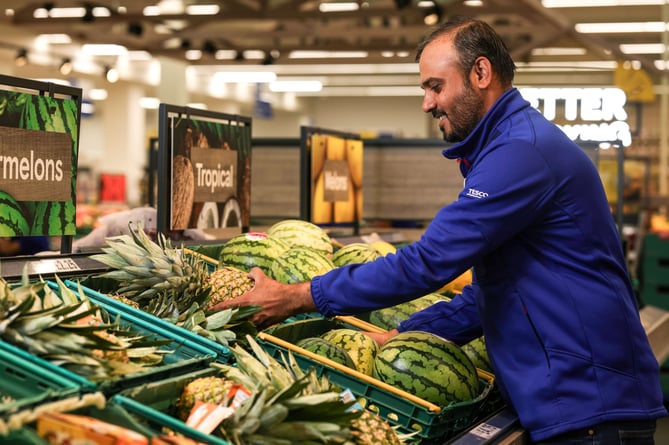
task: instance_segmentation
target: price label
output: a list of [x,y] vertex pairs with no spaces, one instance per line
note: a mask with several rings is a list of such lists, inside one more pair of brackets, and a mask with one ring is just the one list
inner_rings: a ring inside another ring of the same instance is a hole
[[79,265],[71,258],[60,258],[56,259],[45,259],[29,264],[34,273],[41,274],[65,272],[80,271],[81,269]]
[[474,435],[485,439],[489,439],[495,436],[501,429],[497,427],[486,423],[481,423],[471,430],[469,433]]

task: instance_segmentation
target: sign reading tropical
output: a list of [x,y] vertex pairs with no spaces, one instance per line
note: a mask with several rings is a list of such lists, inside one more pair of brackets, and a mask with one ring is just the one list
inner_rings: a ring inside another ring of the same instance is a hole
[[79,108],[75,100],[8,90],[0,90],[0,204],[0,236],[75,235],[76,230],[75,187],[77,164]]
[[173,117],[171,127],[171,154],[172,158],[171,179],[171,230],[181,230],[190,228],[213,229],[230,229],[234,232],[239,232],[250,224],[250,197],[251,127],[231,119],[225,119],[222,114],[219,119],[206,120],[193,118]]

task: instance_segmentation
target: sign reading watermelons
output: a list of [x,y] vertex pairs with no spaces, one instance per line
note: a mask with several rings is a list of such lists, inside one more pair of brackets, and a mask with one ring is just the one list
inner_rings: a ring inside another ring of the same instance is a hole
[[17,91],[0,90],[0,205],[0,236],[65,235],[74,235],[76,231],[75,190],[79,126],[79,106],[76,100]]
[[162,187],[159,176],[159,194],[168,196],[169,215],[164,219],[159,198],[158,203],[159,227],[162,220],[167,219],[167,230],[182,230],[190,228],[208,229],[228,237],[248,229],[250,222],[251,120],[203,110],[188,109],[188,114],[164,103],[161,107],[161,125],[164,120],[169,127],[167,134],[161,132],[164,140],[159,143],[159,156],[166,157],[165,150],[168,154],[169,182]]
[[363,216],[362,186],[363,168],[363,142],[359,135],[314,128],[302,127],[303,184],[305,191],[302,197],[301,208],[302,218],[307,219],[316,224],[358,224]]

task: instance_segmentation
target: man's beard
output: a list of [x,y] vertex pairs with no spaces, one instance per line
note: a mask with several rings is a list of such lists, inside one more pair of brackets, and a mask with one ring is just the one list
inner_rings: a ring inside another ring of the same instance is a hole
[[451,129],[448,133],[442,129],[443,136],[445,141],[451,143],[461,142],[471,133],[478,124],[483,116],[483,104],[480,98],[475,93],[470,82],[466,81],[463,87],[462,93],[453,101],[454,105],[447,116]]

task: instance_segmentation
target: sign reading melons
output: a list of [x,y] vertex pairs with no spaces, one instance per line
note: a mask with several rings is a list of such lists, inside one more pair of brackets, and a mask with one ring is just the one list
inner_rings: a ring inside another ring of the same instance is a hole
[[[80,105],[77,100],[10,90],[0,90],[0,204],[0,236],[76,235],[76,191],[77,158],[80,114]],[[41,83],[29,81],[29,86],[39,87]],[[21,78],[12,81],[23,82]],[[43,87],[48,91],[47,84]]]
[[574,141],[610,142],[621,141],[624,146],[629,146],[631,142],[631,131],[627,121],[627,113],[624,108],[626,101],[626,96],[623,90],[618,88],[519,88],[520,93],[549,120],[553,121]]
[[302,149],[301,153],[302,165],[302,175],[301,218],[317,224],[358,224],[362,219],[363,142],[359,135],[308,127],[301,127]]

